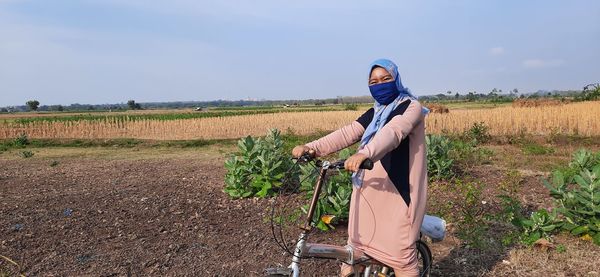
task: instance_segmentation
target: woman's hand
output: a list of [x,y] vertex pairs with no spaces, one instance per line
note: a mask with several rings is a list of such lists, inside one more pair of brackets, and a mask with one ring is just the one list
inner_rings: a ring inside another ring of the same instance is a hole
[[292,157],[294,158],[298,158],[304,154],[307,153],[314,157],[315,153],[316,152],[312,149],[304,145],[300,145],[295,147],[294,147],[292,151]]
[[349,171],[354,172],[358,171],[360,168],[360,166],[363,162],[365,160],[368,158],[366,155],[360,153],[356,153],[347,159],[344,164],[344,168]]

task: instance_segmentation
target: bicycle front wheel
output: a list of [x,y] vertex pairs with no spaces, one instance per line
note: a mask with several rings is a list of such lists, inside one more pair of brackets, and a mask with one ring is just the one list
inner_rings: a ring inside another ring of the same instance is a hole
[[[430,250],[426,243],[420,240],[416,242],[417,260],[419,272],[419,277],[429,277],[431,269],[432,263],[432,255]],[[378,276],[396,277],[394,272],[391,268],[383,269],[387,267],[383,267],[381,268],[375,268],[374,271]],[[362,276],[363,272],[358,273],[360,274],[350,275],[353,276]],[[383,274],[383,272],[387,272]]]

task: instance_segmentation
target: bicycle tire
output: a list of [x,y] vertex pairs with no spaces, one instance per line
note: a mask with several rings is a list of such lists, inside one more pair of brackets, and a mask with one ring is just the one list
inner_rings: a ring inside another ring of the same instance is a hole
[[419,239],[416,243],[417,254],[418,256],[419,276],[424,277],[429,277],[430,275],[432,264],[433,262],[433,258],[430,250],[426,243],[420,240]]
[[[418,240],[416,243],[417,257],[417,261],[419,269],[419,277],[430,277],[431,268],[433,259],[431,252],[428,246],[424,241]],[[395,277],[395,272],[392,270],[385,276],[390,277]],[[349,276],[362,276],[364,272],[359,272],[359,275],[352,274]]]

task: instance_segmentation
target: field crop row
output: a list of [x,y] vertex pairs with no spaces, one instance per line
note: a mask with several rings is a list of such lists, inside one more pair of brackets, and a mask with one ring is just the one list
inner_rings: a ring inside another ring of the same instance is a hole
[[[129,138],[165,140],[214,139],[224,139],[264,135],[268,129],[275,128],[301,135],[311,134],[321,131],[333,130],[351,122],[360,115],[363,111],[307,111],[297,110],[293,112],[263,113],[238,114],[224,111],[222,115],[201,116],[201,113],[191,115],[200,117],[187,118],[181,114],[173,115],[166,114],[117,117],[106,117],[96,120],[19,121],[0,124],[0,139],[14,138],[25,132],[30,138],[73,138],[86,139],[109,138]],[[600,136],[600,102],[582,102],[558,106],[540,107],[502,107],[490,109],[462,110],[453,110],[444,114],[429,114],[426,120],[427,133],[461,133],[478,122],[484,122],[489,128],[489,133],[493,135],[548,134],[575,134],[587,136]]]
[[307,108],[304,107],[300,108],[286,108],[258,109],[223,109],[200,112],[189,111],[185,112],[174,110],[169,113],[164,112],[146,111],[135,111],[108,113],[106,112],[102,113],[74,114],[62,114],[58,113],[50,114],[11,114],[0,116],[0,124],[5,123],[13,123],[25,125],[40,122],[66,122],[89,121],[103,121],[107,122],[122,121],[156,120],[160,121],[220,117],[261,114],[302,112],[311,111],[326,111],[339,110],[339,107],[313,107]]

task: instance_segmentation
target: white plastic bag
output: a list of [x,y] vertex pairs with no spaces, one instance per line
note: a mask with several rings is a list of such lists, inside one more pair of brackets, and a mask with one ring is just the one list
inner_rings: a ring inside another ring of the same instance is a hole
[[444,239],[446,230],[446,221],[440,218],[435,216],[425,215],[423,222],[420,229],[422,234],[431,238],[433,242],[440,241]]

